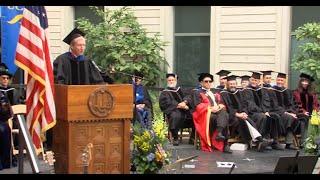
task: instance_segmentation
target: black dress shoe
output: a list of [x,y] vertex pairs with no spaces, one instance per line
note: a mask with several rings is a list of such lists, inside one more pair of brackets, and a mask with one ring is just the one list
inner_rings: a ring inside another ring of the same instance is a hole
[[226,153],[232,153],[232,150],[231,150],[229,145],[225,145],[224,150],[223,152]]
[[179,140],[177,139],[175,140],[173,140],[173,146],[179,146]]
[[225,136],[222,135],[222,133],[218,133],[218,134],[215,139],[215,140],[220,141],[224,141],[226,139]]
[[265,141],[260,141],[262,142],[258,142],[257,149],[258,152],[263,152],[268,145],[269,144]]
[[293,144],[286,144],[286,149],[297,150],[298,150],[300,149]]
[[192,145],[194,144],[194,139],[192,138],[190,138],[188,143]]
[[135,165],[131,164],[130,171],[136,171],[136,169]]
[[274,143],[276,144],[272,144],[272,148],[276,150],[284,150],[284,148],[278,143]]
[[265,147],[265,150],[270,150],[268,151],[272,150],[272,147],[269,145]]

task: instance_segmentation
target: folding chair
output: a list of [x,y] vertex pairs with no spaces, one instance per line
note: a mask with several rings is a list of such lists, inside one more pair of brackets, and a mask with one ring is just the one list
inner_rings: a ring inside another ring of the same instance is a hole
[[[12,150],[12,154],[13,156],[19,154],[19,150],[17,149],[15,149],[13,137],[13,133],[14,134],[18,135],[19,133],[19,129],[17,129],[13,128],[13,118],[10,118],[8,121],[9,126],[11,130],[11,136]],[[20,105],[15,105],[11,106],[13,114],[13,115],[22,114],[26,114],[26,105],[22,104],[18,104]],[[25,153],[26,153],[25,149],[24,152]]]

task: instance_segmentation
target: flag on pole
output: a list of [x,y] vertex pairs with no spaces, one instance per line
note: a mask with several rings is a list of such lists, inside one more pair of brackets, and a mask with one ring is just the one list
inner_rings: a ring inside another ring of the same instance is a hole
[[54,83],[52,62],[51,62],[48,43],[48,23],[46,11],[44,6],[26,6],[23,12],[23,17],[21,21],[21,25],[16,52],[15,64],[28,73],[26,93],[26,105],[27,109],[26,120],[29,131],[38,154],[41,152],[42,142],[44,139],[44,133],[56,124],[56,113],[54,99]]
[[1,6],[1,44],[2,48],[1,55],[1,61],[6,64],[11,74],[15,74],[17,67],[14,62],[15,57],[18,38],[20,27],[20,22],[22,18],[22,14],[23,12],[24,6]]

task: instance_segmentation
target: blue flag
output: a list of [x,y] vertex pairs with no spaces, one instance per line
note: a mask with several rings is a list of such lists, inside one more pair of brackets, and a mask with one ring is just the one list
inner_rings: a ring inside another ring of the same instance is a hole
[[22,18],[23,10],[24,6],[1,6],[1,11],[0,9],[1,15],[1,44],[2,48],[1,57],[1,62],[6,64],[8,68],[10,73],[14,74],[16,72],[17,68],[18,67],[14,64],[15,60],[16,48],[18,40],[20,28],[20,22]]

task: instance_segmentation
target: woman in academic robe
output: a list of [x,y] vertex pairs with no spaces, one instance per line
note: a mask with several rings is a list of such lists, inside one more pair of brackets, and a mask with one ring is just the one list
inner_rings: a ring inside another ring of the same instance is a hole
[[312,83],[314,80],[312,77],[306,74],[302,73],[300,76],[300,79],[298,87],[294,92],[293,94],[296,102],[299,108],[299,111],[303,113],[304,115],[309,116],[311,115],[313,110],[319,111],[319,104],[318,99],[313,87],[312,88]]
[[299,83],[297,89],[295,89],[293,93],[294,99],[298,109],[298,113],[305,119],[306,119],[304,132],[303,134],[305,138],[306,132],[308,128],[308,123],[313,110],[315,110],[319,113],[319,103],[318,98],[314,90],[313,84],[311,83],[315,80],[310,76],[306,74],[302,73],[301,72]]
[[153,111],[152,103],[151,98],[148,91],[144,85],[142,84],[143,74],[140,72],[135,71],[133,80],[134,94],[134,113],[133,124],[137,121],[141,123],[141,125],[145,128],[151,128],[152,123]]

